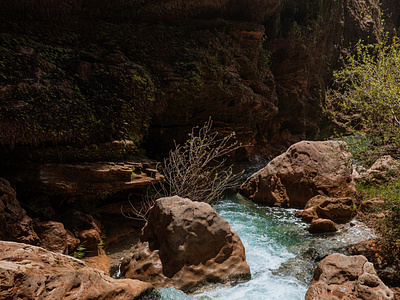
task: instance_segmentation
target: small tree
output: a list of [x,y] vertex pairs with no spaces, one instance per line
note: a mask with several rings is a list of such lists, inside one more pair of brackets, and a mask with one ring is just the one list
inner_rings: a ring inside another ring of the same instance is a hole
[[365,146],[365,139],[371,141],[375,147],[389,145],[397,151],[400,144],[400,44],[398,38],[386,39],[382,42],[371,45],[363,45],[360,41],[356,47],[356,53],[347,56],[345,68],[334,73],[334,88],[327,93],[327,109],[334,121],[348,132],[361,137],[362,142]]
[[148,194],[146,198],[142,203],[142,207],[138,210],[131,204],[133,213],[129,215],[125,214],[127,218],[142,219],[146,220],[149,209],[157,198],[176,195],[190,199],[193,201],[200,201],[208,203],[219,198],[225,189],[237,187],[240,178],[242,173],[234,174],[231,166],[225,166],[226,161],[229,154],[243,146],[234,140],[235,133],[220,138],[218,132],[211,132],[212,122],[210,118],[201,128],[193,128],[186,143],[182,145],[175,145],[175,149],[170,151],[168,157],[164,159],[161,165],[161,171],[164,176],[164,180],[160,187],[154,186],[151,188],[156,191]]

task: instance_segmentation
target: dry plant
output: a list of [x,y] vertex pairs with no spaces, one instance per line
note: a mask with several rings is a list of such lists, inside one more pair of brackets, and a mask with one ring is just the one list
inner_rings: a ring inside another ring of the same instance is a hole
[[233,133],[227,136],[220,138],[217,132],[211,132],[212,120],[210,119],[199,130],[196,126],[189,135],[189,138],[184,145],[175,145],[175,149],[170,151],[168,157],[164,159],[161,165],[161,170],[165,180],[158,187],[153,185],[153,194],[148,193],[143,201],[140,209],[135,208],[131,201],[132,214],[124,214],[127,218],[146,220],[148,212],[151,207],[157,198],[177,195],[181,197],[188,198],[194,201],[199,201],[209,203],[220,198],[224,190],[237,187],[240,178],[243,173],[234,174],[232,170],[232,166],[225,166],[226,161],[230,153],[243,146],[234,139],[235,134]]

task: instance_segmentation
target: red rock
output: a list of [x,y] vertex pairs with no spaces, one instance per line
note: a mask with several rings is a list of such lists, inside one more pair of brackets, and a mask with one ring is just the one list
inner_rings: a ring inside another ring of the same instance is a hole
[[50,221],[46,221],[35,224],[35,229],[38,234],[40,238],[40,245],[45,248],[51,251],[64,254],[69,254],[72,249],[79,245],[80,241],[74,237],[69,233],[65,229],[63,224],[58,222]]
[[46,250],[42,248],[19,243],[0,241],[0,280],[1,284],[0,299],[69,299],[86,300],[93,299],[116,300],[141,299],[145,295],[154,292],[154,288],[151,284],[129,279],[114,279],[108,276],[101,271],[89,267],[82,261],[71,257]]
[[39,238],[33,228],[33,222],[31,218],[27,216],[25,210],[20,205],[16,197],[16,193],[7,180],[0,178],[0,240],[4,240],[17,241],[32,244],[36,244],[39,242]]
[[79,231],[78,237],[80,241],[82,246],[86,248],[86,253],[89,253],[97,255],[98,250],[98,246],[101,241],[101,238],[99,232],[94,229],[90,229],[88,230],[84,230],[80,232]]
[[319,218],[319,219],[314,220],[312,221],[308,230],[311,233],[319,233],[332,232],[336,232],[338,229],[333,221],[331,220]]
[[393,293],[379,278],[376,274],[373,264],[369,262],[363,255],[351,256],[346,256],[342,254],[335,253],[323,259],[318,265],[314,272],[313,280],[305,296],[305,300],[335,300],[339,299],[366,300],[378,300],[376,299],[389,300],[394,299]]
[[377,184],[385,182],[392,180],[400,175],[400,162],[389,155],[386,155],[379,158],[368,170],[362,169],[358,172],[353,175],[355,182],[372,183]]
[[265,167],[250,177],[246,181],[240,188],[240,193],[252,200],[278,206],[304,208],[307,202],[313,197],[317,195],[325,195],[331,197],[353,197],[358,194],[352,181],[352,155],[345,149],[347,145],[343,142],[331,141],[317,142],[303,141],[293,145],[284,153],[274,159]]
[[150,279],[156,287],[168,287],[173,286],[184,291],[191,291],[208,282],[219,282],[234,281],[250,277],[250,270],[246,261],[244,247],[237,234],[223,218],[208,204],[174,196],[167,198],[158,199],[149,214],[148,222],[143,229],[141,239],[143,243],[138,245],[133,253],[124,258],[121,269],[125,277],[133,278]]

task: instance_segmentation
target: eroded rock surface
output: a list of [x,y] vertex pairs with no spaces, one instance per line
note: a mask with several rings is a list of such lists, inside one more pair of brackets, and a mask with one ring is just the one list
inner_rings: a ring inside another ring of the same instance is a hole
[[9,240],[32,244],[36,244],[39,242],[39,238],[33,228],[33,222],[31,218],[27,216],[25,210],[20,205],[16,197],[16,193],[7,180],[0,178],[0,240]]
[[378,300],[376,299],[387,300],[394,299],[393,293],[378,277],[372,263],[368,262],[367,258],[361,255],[353,256],[346,256],[342,254],[335,253],[325,258],[320,262],[315,270],[312,283],[306,294],[305,300],[327,300],[348,299],[356,300],[360,299],[367,300]]
[[352,157],[350,152],[346,150],[346,143],[334,141],[321,141],[315,142],[307,141],[303,141],[293,145],[284,153],[274,159],[265,167],[251,176],[240,188],[240,193],[254,201],[267,203],[269,205],[274,205],[288,207],[304,208],[307,202],[313,197],[317,195],[323,195],[331,197],[355,197],[357,193],[351,176],[352,172]]
[[142,232],[141,243],[137,246],[135,251],[124,258],[121,269],[125,277],[151,281],[158,288],[172,286],[184,291],[190,291],[208,282],[219,282],[236,281],[250,277],[250,270],[245,257],[245,250],[239,237],[226,221],[222,219],[216,211],[208,204],[174,196],[172,197],[158,199],[149,214],[148,221]]
[[149,164],[145,164],[133,162],[100,162],[98,163],[68,164],[49,164],[41,165],[39,169],[40,175],[39,180],[44,189],[49,190],[56,194],[81,194],[88,195],[92,194],[97,195],[106,194],[123,190],[144,190],[151,185],[160,181],[164,177],[156,170],[151,168]]
[[0,241],[0,280],[1,284],[0,299],[44,299],[48,300],[59,299],[81,300],[88,299],[110,299],[125,300],[140,299],[144,295],[152,293],[154,290],[153,286],[149,283],[142,282],[137,280],[127,279],[116,280],[106,275],[101,271],[87,267],[82,261],[71,257],[49,251],[39,247],[27,245],[20,243]]

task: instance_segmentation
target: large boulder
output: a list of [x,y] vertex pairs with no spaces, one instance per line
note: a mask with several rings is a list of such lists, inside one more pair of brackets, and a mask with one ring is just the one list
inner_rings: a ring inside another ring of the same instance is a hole
[[15,241],[32,244],[36,244],[39,242],[39,238],[33,228],[33,222],[31,218],[27,216],[26,212],[20,205],[20,204],[16,198],[16,191],[11,187],[9,182],[3,178],[0,178],[0,240],[4,240]]
[[224,219],[207,203],[196,202],[176,196],[156,200],[154,207],[150,210],[148,221],[142,231],[141,242],[133,253],[124,258],[121,269],[125,277],[151,281],[158,288],[171,286],[184,291],[191,291],[208,282],[220,282],[235,281],[250,278],[250,270],[245,257],[245,249],[238,235]]
[[307,141],[303,141],[293,145],[284,153],[274,159],[265,167],[251,176],[240,188],[240,193],[252,200],[278,206],[303,208],[310,199],[317,195],[325,195],[331,197],[354,197],[357,193],[351,176],[352,172],[352,156],[350,152],[346,150],[346,143],[335,141],[319,141],[315,142]]
[[116,280],[106,275],[101,271],[88,267],[80,260],[61,254],[52,252],[39,247],[27,245],[20,243],[0,241],[0,280],[1,284],[0,299],[72,299],[76,300],[93,299],[113,299],[122,300],[141,299],[142,296],[153,292],[155,288],[149,283],[141,282],[137,280],[127,279]]
[[323,259],[318,265],[314,272],[313,280],[310,287],[306,293],[305,300],[325,300],[350,299],[355,300],[359,299],[368,300],[387,300],[394,299],[393,293],[378,277],[372,263],[368,262],[367,258],[361,255],[353,256],[346,256],[342,254],[335,253]]

